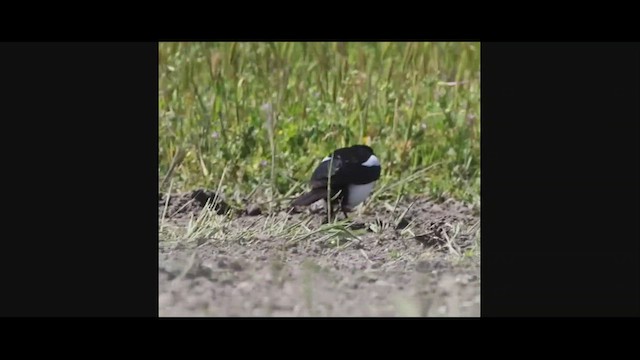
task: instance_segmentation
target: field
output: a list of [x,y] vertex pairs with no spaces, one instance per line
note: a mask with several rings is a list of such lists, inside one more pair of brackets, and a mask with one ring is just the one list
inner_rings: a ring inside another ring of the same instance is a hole
[[[159,266],[160,316],[479,316],[480,283],[480,45],[476,43],[225,43],[161,43],[159,53]],[[287,211],[290,200],[306,189],[308,178],[318,162],[335,148],[360,143],[371,145],[382,164],[382,176],[369,200],[346,220],[341,218],[325,224],[323,211],[313,208],[299,212]]]

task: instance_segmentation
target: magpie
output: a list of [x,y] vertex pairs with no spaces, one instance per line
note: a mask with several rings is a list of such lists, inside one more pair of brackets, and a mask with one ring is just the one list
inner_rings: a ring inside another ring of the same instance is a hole
[[341,210],[345,216],[369,196],[376,182],[380,178],[381,170],[380,163],[371,147],[364,145],[354,145],[335,150],[321,161],[312,174],[310,182],[311,190],[292,201],[291,206],[306,206],[312,204],[321,199],[325,199],[325,209],[330,205],[332,209],[334,205],[326,203],[329,191],[331,199],[335,202],[340,202]]

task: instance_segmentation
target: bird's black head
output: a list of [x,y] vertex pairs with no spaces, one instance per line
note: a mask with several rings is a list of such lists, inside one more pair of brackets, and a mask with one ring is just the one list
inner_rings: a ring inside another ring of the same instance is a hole
[[366,145],[354,145],[350,147],[352,149],[358,153],[360,154],[369,156],[374,155],[374,152],[372,148]]
[[[366,145],[361,145],[360,144],[342,148],[336,150],[326,158],[323,161],[331,157],[334,157],[334,161],[337,161],[355,164],[362,164],[366,162],[373,156],[376,162],[378,161],[372,148]],[[339,167],[343,164],[339,163],[333,166]]]
[[354,160],[366,161],[370,156],[375,155],[373,150],[370,146],[358,144],[356,145],[338,150],[336,153],[342,155],[343,157],[350,158]]
[[373,149],[366,145],[357,144],[347,147],[340,148],[333,151],[327,158],[335,155],[338,158],[346,159],[350,159],[353,161],[359,160],[366,161],[371,155],[375,155]]

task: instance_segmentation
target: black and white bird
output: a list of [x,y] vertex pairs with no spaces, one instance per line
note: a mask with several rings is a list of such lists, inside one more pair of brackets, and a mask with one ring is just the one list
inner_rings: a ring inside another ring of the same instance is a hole
[[371,147],[364,145],[354,145],[354,146],[337,149],[331,154],[324,158],[313,173],[310,182],[311,190],[295,199],[290,205],[297,206],[305,206],[310,205],[321,199],[325,199],[325,207],[333,206],[326,203],[329,189],[331,191],[330,198],[340,203],[341,209],[345,216],[357,206],[366,200],[369,196],[381,174],[381,167],[379,161]]

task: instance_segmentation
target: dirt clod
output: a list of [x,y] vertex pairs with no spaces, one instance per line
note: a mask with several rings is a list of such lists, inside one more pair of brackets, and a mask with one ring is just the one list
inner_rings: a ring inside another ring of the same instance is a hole
[[165,217],[170,218],[186,216],[190,214],[198,215],[203,210],[207,204],[213,208],[218,215],[224,214],[229,210],[229,206],[219,195],[217,198],[215,192],[208,191],[204,189],[199,189],[188,193],[172,195],[167,199],[166,195],[159,194],[159,217],[164,213]]
[[246,210],[246,214],[249,216],[257,216],[261,214],[262,212],[261,208],[258,206],[254,204],[251,204],[247,206]]

